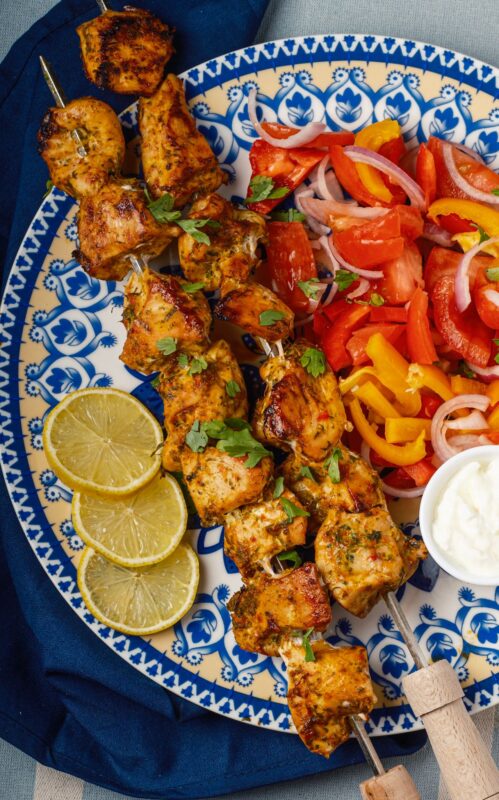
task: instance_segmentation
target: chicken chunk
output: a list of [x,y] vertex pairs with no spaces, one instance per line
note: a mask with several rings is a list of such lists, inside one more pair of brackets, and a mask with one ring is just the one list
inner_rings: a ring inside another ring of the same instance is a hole
[[164,276],[145,268],[140,278],[136,273],[132,274],[125,288],[125,299],[123,320],[128,333],[120,358],[128,367],[147,374],[162,368],[166,354],[161,339],[175,339],[174,346],[179,349],[200,351],[207,345],[211,321],[211,312],[207,301],[202,292],[187,293],[183,289],[183,281],[171,275]]
[[309,750],[326,757],[330,756],[333,750],[348,739],[351,731],[347,717],[351,715],[370,713],[376,701],[369,673],[367,653],[365,648],[356,646],[344,648],[333,647],[324,641],[311,643],[315,660],[305,661],[304,648],[295,640],[289,640],[281,649],[281,653],[287,664],[288,682],[287,700],[295,726],[300,737]]
[[323,373],[315,377],[306,370],[302,363],[306,351],[310,349],[310,344],[302,340],[296,342],[288,348],[285,355],[267,359],[259,371],[266,384],[264,396],[257,402],[253,423],[255,435],[259,440],[292,451],[305,463],[321,463],[329,456],[345,429],[346,417],[336,379],[331,370],[326,365]]
[[102,187],[97,194],[82,197],[78,214],[78,225],[79,247],[73,254],[86,271],[92,276],[104,280],[122,280],[131,269],[130,255],[149,257],[157,256],[178,236],[179,228],[172,224],[159,225],[148,209],[145,195],[138,181],[120,178],[115,178]]
[[350,512],[361,511],[378,506],[386,509],[385,499],[377,473],[361,458],[343,446],[338,446],[338,466],[341,480],[337,483],[333,482],[323,462],[312,466],[306,465],[296,455],[291,455],[285,460],[280,469],[286,483],[297,496],[310,514],[312,526],[316,529],[323,523],[329,510],[333,508]]
[[233,631],[237,643],[244,650],[261,653],[271,656],[278,656],[280,647],[285,639],[299,631],[305,631],[312,628],[316,631],[325,631],[331,620],[331,610],[327,593],[321,584],[317,567],[312,563],[307,563],[276,578],[261,575],[252,580],[231,598],[228,605],[232,618]]
[[291,337],[293,332],[294,315],[290,308],[279,299],[270,289],[254,282],[235,286],[233,281],[225,281],[222,286],[222,298],[217,304],[213,313],[219,318],[237,325],[252,336],[261,337],[270,342],[274,342]]
[[187,233],[183,234],[178,241],[180,264],[187,279],[196,282],[203,282],[205,291],[217,290],[225,279],[232,279],[243,283],[247,281],[252,270],[259,261],[258,247],[259,243],[265,241],[266,227],[264,217],[252,211],[237,209],[233,204],[216,193],[200,198],[193,203],[188,215],[192,219],[209,219],[220,223],[220,228],[209,230],[210,245],[200,242]]
[[225,514],[241,506],[256,502],[261,498],[273,474],[273,460],[269,457],[263,458],[257,466],[249,468],[245,466],[246,457],[237,458],[229,455],[215,447],[209,446],[202,452],[195,453],[188,446],[181,451],[181,465],[185,481],[194,504],[203,525],[213,525],[222,523]]
[[196,127],[194,119],[190,113],[186,102],[184,90],[181,80],[171,73],[166,78],[152,97],[148,98],[141,97],[139,103],[139,123],[142,140],[142,160],[144,175],[152,195],[157,198],[168,192],[173,196],[175,208],[180,208],[192,200],[195,195],[212,193],[224,182],[225,176],[206,140]]
[[297,516],[290,519],[281,500],[289,501],[301,508],[303,508],[293,493],[286,488],[279,498],[274,498],[270,488],[261,501],[227,513],[225,520],[224,545],[225,552],[235,563],[245,580],[269,565],[272,557],[306,543],[307,517]]
[[97,17],[80,25],[77,29],[80,43],[83,65],[86,77],[101,89],[106,89],[122,94],[137,94],[149,97],[155,92],[164,75],[165,66],[174,52],[172,38],[174,30],[146,10],[126,6],[122,12],[109,10]]
[[379,599],[388,592],[395,591],[414,574],[420,560],[427,556],[427,551],[422,541],[414,537],[407,536],[394,524],[387,509],[378,507],[364,512],[350,513],[337,509],[330,510],[315,539],[315,559],[320,572],[331,594],[346,610],[359,617],[366,616]]
[[164,422],[167,433],[163,451],[163,467],[169,471],[181,469],[180,452],[184,444],[186,435],[195,420],[203,421],[230,418],[243,418],[247,416],[248,408],[246,389],[242,373],[229,345],[224,340],[219,340],[203,353],[202,357],[208,366],[198,373],[194,371],[196,364],[183,353],[177,358],[167,359],[162,367],[158,389],[164,401]]
[[[52,182],[58,188],[76,198],[96,194],[103,185],[108,182],[110,176],[119,174],[125,155],[125,142],[120,122],[112,108],[105,103],[93,98],[87,97],[71,101],[63,108],[54,107],[49,109],[43,119],[37,136],[39,153],[47,164]],[[77,129],[87,155],[81,155],[71,133]]]

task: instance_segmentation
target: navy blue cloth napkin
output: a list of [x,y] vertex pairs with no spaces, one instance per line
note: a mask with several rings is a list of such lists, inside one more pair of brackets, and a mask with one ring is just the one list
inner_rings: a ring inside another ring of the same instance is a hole
[[[102,643],[71,611],[38,564],[19,525],[2,482],[0,490],[0,736],[43,763],[120,792],[148,798],[192,798],[212,796],[331,769],[363,760],[355,741],[347,743],[328,761],[307,752],[296,736],[270,732],[223,718],[177,698],[130,667]],[[98,92],[83,77],[75,26],[97,13],[92,0],[64,0],[33,27],[13,48],[0,69],[0,152],[4,161],[0,193],[0,230],[4,279],[43,193],[47,176],[46,167],[36,153],[36,132],[41,118],[51,101],[39,71],[38,54],[44,54],[54,66],[70,98]],[[170,66],[176,73],[217,55],[252,42],[268,0],[184,0],[180,3],[147,0],[147,7],[177,28],[175,40],[178,52]],[[380,755],[404,756],[424,744],[424,733],[378,739],[377,745]],[[129,103],[128,98],[102,94],[119,111]]]

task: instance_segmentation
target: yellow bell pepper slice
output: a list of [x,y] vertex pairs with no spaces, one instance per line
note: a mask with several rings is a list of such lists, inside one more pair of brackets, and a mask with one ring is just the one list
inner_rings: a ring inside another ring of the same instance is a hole
[[424,387],[431,390],[439,396],[445,401],[452,399],[455,395],[453,391],[448,377],[441,369],[433,365],[429,365],[411,364],[408,371],[408,385],[415,389],[420,389]]
[[495,380],[486,386],[486,395],[490,398],[491,402],[491,407],[499,403],[499,380]]
[[[463,251],[466,252],[476,245],[480,243],[481,234],[478,230],[475,232],[468,232],[456,234],[452,236],[452,240],[458,243]],[[481,251],[481,255],[486,254],[492,255],[494,257],[499,256],[499,246],[496,244],[487,245],[485,243]]]
[[377,378],[377,374],[374,368],[369,366],[365,366],[358,369],[347,377],[339,380],[339,388],[342,395],[347,393],[357,386],[360,386],[367,379],[373,377]]
[[463,219],[468,220],[474,223],[484,230],[490,237],[499,236],[499,212],[480,203],[470,200],[450,198],[441,198],[432,203],[428,211],[428,216],[432,219],[436,221],[439,215],[456,214]]
[[383,420],[387,417],[399,417],[400,415],[393,405],[387,400],[383,394],[373,382],[367,380],[367,382],[352,389],[352,394],[359,399],[366,405],[380,416]]
[[408,416],[415,416],[421,410],[421,398],[418,390],[412,391],[407,381],[409,369],[409,364],[400,354],[379,332],[370,337],[365,349],[367,354],[373,362],[379,380],[392,391],[404,412]]
[[499,430],[499,405],[497,405],[488,416],[487,419],[488,426],[493,430]]
[[431,440],[431,420],[429,419],[410,417],[400,417],[396,418],[385,418],[385,435],[386,441],[392,444],[414,441],[423,431],[425,440]]
[[376,453],[387,461],[398,466],[405,466],[413,464],[423,459],[426,455],[426,450],[424,441],[425,435],[423,430],[416,440],[403,445],[397,445],[388,443],[383,437],[379,436],[372,426],[369,423],[362,410],[359,400],[354,398],[349,407],[353,421],[358,431],[362,438]]
[[481,394],[485,395],[487,392],[487,386],[479,381],[461,376],[462,375],[452,375],[450,378],[450,385],[451,389],[455,395],[464,394]]
[[[355,145],[369,149],[378,152],[382,145],[400,136],[400,124],[395,120],[390,120],[386,119],[372,124],[364,128],[356,134],[355,141]],[[389,203],[393,200],[393,195],[385,184],[381,177],[379,172],[373,167],[363,164],[356,164],[357,171],[362,182],[369,192],[383,201]]]

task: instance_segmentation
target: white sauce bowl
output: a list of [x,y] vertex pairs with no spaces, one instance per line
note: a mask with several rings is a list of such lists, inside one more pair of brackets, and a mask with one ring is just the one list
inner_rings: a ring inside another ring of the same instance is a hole
[[[493,586],[499,583],[499,574],[495,576],[490,576],[477,575],[467,570],[465,566],[456,564],[436,542],[433,533],[433,526],[436,509],[449,482],[462,468],[474,461],[486,463],[499,457],[499,445],[486,445],[469,449],[454,456],[444,463],[434,474],[430,480],[423,494],[420,507],[419,520],[421,535],[430,554],[437,563],[447,572],[454,577],[464,582],[480,585]],[[499,493],[499,473],[497,479],[497,490]]]

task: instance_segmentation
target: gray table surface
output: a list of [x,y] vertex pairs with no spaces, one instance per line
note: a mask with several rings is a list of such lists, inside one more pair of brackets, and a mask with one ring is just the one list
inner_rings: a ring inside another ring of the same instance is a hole
[[[498,65],[499,15],[498,0],[438,0],[309,0],[271,0],[257,37],[258,42],[290,36],[333,32],[374,33],[421,40],[460,51],[494,65]],[[118,800],[122,796],[43,767],[0,739],[0,800]],[[367,767],[360,765],[335,772],[231,795],[229,800],[324,800],[359,800],[358,783],[370,776]],[[11,45],[37,19],[56,4],[56,0],[0,0],[0,60],[7,53]],[[404,762],[413,776],[424,800],[446,800],[448,796],[444,786],[440,784],[438,770],[431,749],[427,746]],[[480,713],[475,719],[489,746],[493,748],[497,760],[499,756],[499,727],[494,724],[494,710]],[[165,1],[165,17],[169,5]]]

